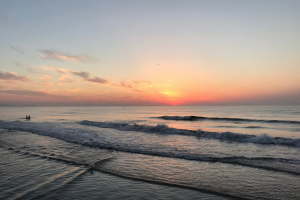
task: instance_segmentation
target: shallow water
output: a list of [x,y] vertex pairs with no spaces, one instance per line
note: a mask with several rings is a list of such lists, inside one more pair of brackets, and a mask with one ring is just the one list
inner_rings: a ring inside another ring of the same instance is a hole
[[[17,195],[23,196],[28,194],[30,199],[41,194],[43,198],[61,198],[66,199],[83,195],[88,191],[93,198],[99,195],[107,199],[122,198],[175,199],[198,199],[199,195],[204,199],[226,198],[261,199],[300,199],[300,107],[283,106],[257,107],[219,107],[197,107],[22,107],[0,107],[0,142],[1,154],[13,159],[7,159],[6,164],[1,164],[1,172],[9,177],[13,175],[12,171],[6,171],[6,165],[16,166],[18,172],[18,163],[27,163],[29,168],[42,176],[33,175],[25,170],[15,176],[17,181],[20,176],[20,183],[1,182],[2,191],[14,191],[15,196],[8,196],[13,199]],[[107,191],[102,193],[96,190],[99,187],[103,188],[103,184],[108,186]],[[30,114],[32,118],[27,122],[23,117]],[[49,176],[52,181],[48,183],[44,178]],[[119,186],[114,181],[127,183]],[[2,192],[4,198],[9,192]],[[46,168],[53,165],[50,171]],[[144,183],[145,187],[137,187]],[[34,181],[25,182],[26,179]],[[175,193],[179,190],[181,195]],[[42,168],[36,167],[35,163]],[[107,179],[100,178],[107,176]],[[157,188],[152,190],[148,188]]]
[[99,168],[101,161],[107,160],[115,155],[114,151],[76,145],[48,137],[41,136],[23,132],[4,132],[2,131],[0,135],[0,157],[0,172],[1,176],[0,183],[0,199],[179,199],[202,199],[206,200],[217,199],[231,199],[220,196],[203,192],[181,188],[135,180],[99,172],[102,170],[91,169],[90,165],[96,162]]

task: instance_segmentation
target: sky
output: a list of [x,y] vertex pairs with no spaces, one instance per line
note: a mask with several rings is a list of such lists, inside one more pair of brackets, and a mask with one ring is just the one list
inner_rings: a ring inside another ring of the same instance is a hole
[[0,105],[65,105],[76,106],[177,105],[300,105],[300,0],[134,0],[63,0],[59,1],[43,0],[0,0]]

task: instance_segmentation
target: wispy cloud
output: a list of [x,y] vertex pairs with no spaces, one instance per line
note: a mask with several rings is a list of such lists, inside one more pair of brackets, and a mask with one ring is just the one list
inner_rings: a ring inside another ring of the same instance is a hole
[[103,84],[107,84],[110,82],[107,80],[102,78],[96,77],[92,78],[88,78],[84,79],[84,81],[93,82]]
[[97,59],[91,56],[82,54],[83,55],[72,55],[58,52],[58,51],[49,50],[45,49],[41,49],[43,50],[39,50],[43,55],[40,56],[40,58],[50,60],[68,61],[74,61],[91,62],[99,62]]
[[53,67],[49,66],[45,66],[44,68],[50,70],[55,71],[59,73],[63,74],[66,76],[62,76],[61,75],[60,82],[66,82],[64,83],[70,82],[74,82],[69,80],[71,79],[66,78],[69,77],[66,75],[67,73],[70,74],[81,77],[84,81],[97,83],[104,84],[108,84],[109,82],[109,81],[103,78],[102,78],[95,76],[94,78],[90,78],[90,76],[88,72],[79,71],[75,71],[66,69]]
[[135,88],[129,83],[127,82],[121,81],[120,84],[116,84],[109,81],[109,80],[97,77],[93,77],[95,78],[88,78],[82,79],[85,81],[97,83],[104,84],[108,84],[112,86],[119,87],[123,87],[131,89],[136,92],[142,92],[142,91]]
[[49,93],[41,91],[27,90],[0,90],[0,93],[4,93],[18,95],[32,96],[36,96],[49,97],[49,96],[54,97],[63,97],[60,95],[56,95]]
[[43,66],[44,69],[48,70],[55,71],[61,74],[66,74],[66,73],[71,71],[72,70],[64,69],[65,68],[60,68],[49,66]]
[[127,82],[122,81],[121,80],[120,85],[115,85],[117,86],[126,87],[124,88],[129,88],[136,92],[142,92],[142,91],[135,88],[129,83]]
[[122,81],[121,81],[120,85],[123,87],[131,88],[132,89],[133,88],[130,83],[126,83]]
[[158,87],[158,84],[154,84],[153,82],[145,80],[139,80],[135,81],[132,81],[133,84],[140,85],[144,87],[150,88],[157,87]]
[[138,84],[145,84],[149,85],[153,82],[150,81],[140,80],[136,81],[133,81],[133,83]]
[[2,72],[0,69],[0,80],[13,80],[17,81],[28,82],[30,79],[26,76],[21,76],[16,74],[12,72]]
[[23,63],[16,61],[11,62],[13,63],[18,67],[20,67],[27,68],[23,65],[25,64],[21,64]]
[[22,54],[25,55],[24,50],[20,47],[10,45],[11,48],[17,52]]
[[[15,64],[15,66],[23,68],[25,68],[28,72],[36,74],[45,75],[47,75],[41,72],[40,71],[40,66],[39,68],[33,67],[27,67],[27,65],[23,63],[17,61],[13,61],[11,62]],[[43,64],[42,66],[44,66]]]
[[133,91],[138,92],[143,92],[143,91],[136,89],[132,89]]
[[51,76],[49,75],[44,75],[40,78],[41,82],[45,82],[50,80],[51,78]]
[[[131,89],[136,92],[141,92],[143,91],[139,90],[132,86],[133,85],[129,82],[127,82],[121,81],[120,84],[116,84],[106,79],[96,76],[95,76],[92,78],[91,78],[89,73],[88,72],[80,71],[75,71],[62,68],[60,68],[49,66],[44,66],[44,70],[45,69],[58,72],[58,73],[62,74],[62,75],[59,80],[58,83],[70,83],[74,81],[69,78],[68,79],[68,74],[74,75],[79,77],[84,78],[81,80],[88,82],[101,84],[105,84],[110,85],[116,87],[123,87]],[[151,82],[147,81],[133,81],[134,84],[151,84]]]
[[39,70],[31,67],[28,67],[26,68],[28,72],[36,74],[46,75],[43,73],[39,72]]
[[70,76],[65,74],[61,76],[60,77],[57,84],[64,83],[70,83],[75,82],[73,80],[68,77]]
[[71,71],[69,72],[77,76],[81,77],[85,79],[88,79],[89,77],[89,73],[85,72],[80,71],[82,72],[80,72],[76,71]]
[[51,83],[45,83],[41,84],[45,87],[49,87],[54,85]]

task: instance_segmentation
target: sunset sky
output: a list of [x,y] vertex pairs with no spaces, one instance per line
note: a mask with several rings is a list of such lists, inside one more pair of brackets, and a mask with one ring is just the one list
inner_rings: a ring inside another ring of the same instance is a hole
[[0,105],[279,105],[300,105],[300,0],[186,0],[109,0],[105,1],[75,0],[48,1],[44,0],[0,0]]

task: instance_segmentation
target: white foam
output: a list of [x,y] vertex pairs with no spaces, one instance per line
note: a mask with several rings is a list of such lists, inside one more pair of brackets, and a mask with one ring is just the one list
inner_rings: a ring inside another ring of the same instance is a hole
[[163,124],[158,124],[154,126],[148,125],[142,125],[134,123],[134,124],[115,123],[109,122],[98,122],[85,120],[78,123],[82,125],[101,127],[99,128],[110,128],[125,131],[134,131],[147,132],[156,133],[169,134],[188,135],[195,135],[195,133],[194,131],[178,129],[170,127],[167,126],[169,125]]
[[[279,137],[273,137],[266,134],[256,135],[251,135],[228,132],[210,132],[199,130],[195,131],[172,128],[164,124],[159,124],[155,126],[134,124],[128,124],[105,122],[97,122],[84,120],[78,123],[82,125],[94,126],[102,128],[106,128],[115,129],[123,131],[134,131],[152,133],[162,134],[185,135],[203,137],[201,138],[218,139],[223,141],[242,142],[247,142],[261,144],[288,145],[289,146],[300,147],[300,139],[296,139]],[[104,138],[100,138],[103,136],[95,131],[87,129],[75,127],[62,127],[59,123],[47,122],[38,123],[32,122],[23,122],[19,121],[7,122],[0,120],[0,128],[14,130],[30,132],[35,134],[44,135],[64,140],[69,142],[92,146],[102,147],[107,148],[111,148],[112,143],[107,144],[102,142]]]
[[220,133],[212,132],[208,132],[198,131],[196,132],[200,134],[198,135],[205,138],[218,139],[227,141],[242,142],[246,142],[262,144],[268,144],[283,145],[300,147],[300,139],[295,139],[279,137],[273,137],[266,134],[254,135],[238,134],[240,133],[224,132]]
[[[102,129],[96,130],[92,130],[95,128],[85,128],[82,126],[74,124],[68,127],[60,123],[48,122],[41,123],[16,121],[12,122],[0,121],[0,128],[14,130],[30,132],[36,134],[48,136],[70,142],[88,146],[111,149],[118,151],[165,157],[177,158],[189,160],[220,162],[228,163],[232,162],[235,164],[239,163],[243,165],[247,165],[249,159],[245,157],[213,157],[185,149],[179,149],[175,146],[165,146],[162,144],[153,143],[149,134],[149,141],[139,141],[132,132],[127,134],[116,131],[106,131]],[[277,144],[295,146],[300,146],[300,139],[276,138],[263,134],[258,136],[233,133],[228,132],[220,133],[207,132],[199,130],[195,131],[182,130],[168,127],[167,125],[158,125],[154,126],[133,124],[133,125],[117,123],[102,122],[82,121],[81,124],[96,126],[103,128],[108,128],[112,129],[137,131],[151,133],[153,132],[161,134],[177,134],[192,135],[205,138],[217,139],[227,141],[244,142],[248,142],[264,144]],[[283,162],[300,162],[296,160],[286,160]],[[260,165],[256,165],[256,167],[261,167]],[[276,157],[273,161],[277,161]],[[243,160],[247,160],[244,164]]]
[[8,122],[0,121],[0,128],[5,129],[22,131],[29,132],[40,135],[48,136],[60,139],[69,142],[73,143],[77,143],[86,145],[90,145],[90,142],[92,138],[96,139],[100,136],[94,132],[90,131],[85,131],[84,129],[72,128],[68,128],[60,126],[58,123],[48,122],[34,123],[36,122],[28,122],[30,123],[18,121]]
[[146,125],[132,124],[134,125],[106,122],[97,122],[85,120],[79,123],[83,125],[102,127],[100,128],[111,128],[119,130],[128,131],[152,132],[156,133],[167,134],[192,135],[202,137],[204,138],[217,139],[225,141],[242,142],[246,142],[262,144],[267,144],[284,145],[300,147],[300,139],[295,139],[279,137],[273,137],[266,134],[255,135],[251,135],[229,132],[213,132],[203,131],[199,129],[196,131],[187,130],[172,128],[164,124],[159,124],[155,126]]

